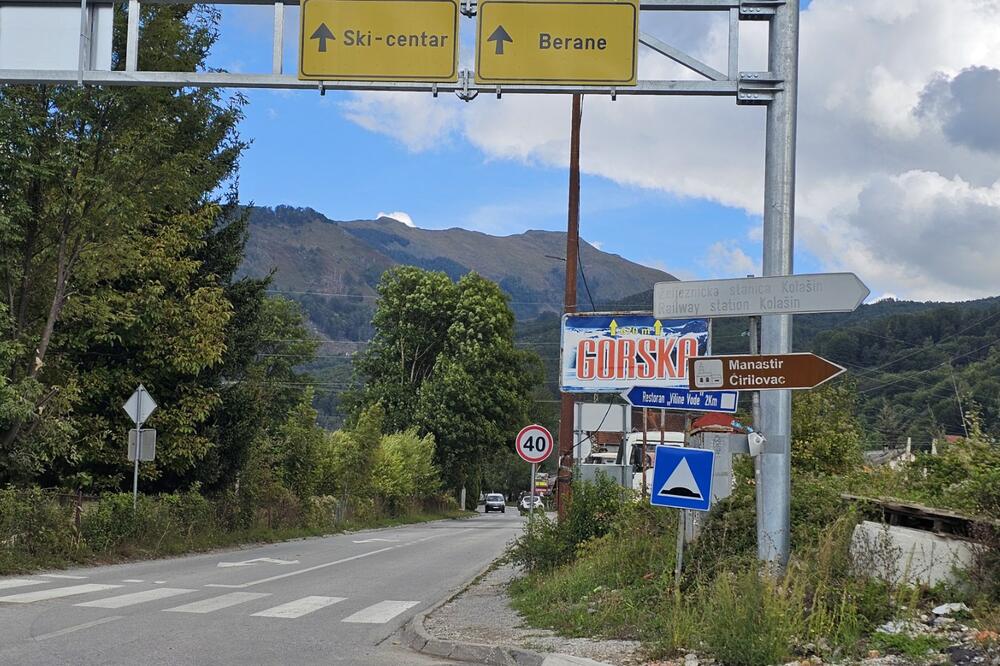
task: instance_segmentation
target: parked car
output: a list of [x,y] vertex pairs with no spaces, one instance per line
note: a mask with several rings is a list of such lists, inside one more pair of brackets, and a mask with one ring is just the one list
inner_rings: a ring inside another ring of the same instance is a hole
[[500,511],[501,513],[505,513],[505,508],[506,504],[504,496],[501,494],[492,493],[486,495],[485,502],[484,512],[488,513],[491,511]]
[[525,495],[521,500],[519,504],[519,511],[522,513],[526,513],[533,510],[538,511],[544,511],[544,504],[542,498],[537,495]]

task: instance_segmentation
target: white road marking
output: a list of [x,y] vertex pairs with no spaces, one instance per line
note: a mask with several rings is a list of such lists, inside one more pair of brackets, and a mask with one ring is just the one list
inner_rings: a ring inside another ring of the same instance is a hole
[[45,640],[74,632],[80,630],[89,628],[110,622],[122,619],[122,616],[108,616],[93,621],[69,627],[49,633],[35,636],[33,640],[40,641]]
[[313,596],[309,596],[284,604],[256,613],[251,616],[258,617],[297,618],[345,600],[345,598],[337,597]]
[[375,542],[397,542],[399,539],[374,538],[368,538],[370,539],[358,540],[354,540],[353,543],[357,544],[361,544]]
[[399,601],[387,600],[375,604],[359,611],[349,616],[342,621],[346,623],[362,623],[379,624],[387,622],[396,616],[419,603],[418,601]]
[[87,578],[87,576],[68,575],[58,574],[42,574],[42,577],[46,578],[57,579],[81,580]]
[[41,584],[49,582],[49,581],[33,579],[8,579],[4,580],[0,580],[0,589],[4,589]]
[[386,547],[334,561],[262,579],[241,584],[206,584],[207,587],[234,589],[243,589],[248,587],[310,572],[363,558],[396,549],[413,545],[446,535],[457,530],[442,530],[436,534],[413,541]]
[[263,557],[249,560],[237,562],[219,562],[217,566],[221,568],[234,567],[251,566],[259,562],[264,562],[282,565],[298,564],[300,560],[292,560],[292,561]]
[[196,591],[192,589],[168,588],[155,588],[150,590],[120,595],[92,601],[76,604],[80,607],[90,607],[115,609],[171,597]]
[[55,588],[0,597],[0,603],[31,603],[46,600],[119,588],[121,585],[87,584],[66,587]]
[[168,581],[162,580],[157,580],[159,581],[154,581],[154,584],[164,584]]
[[121,582],[128,583],[142,583],[145,581],[141,579],[125,579]]
[[164,609],[168,612],[199,613],[200,614],[208,613],[271,595],[268,593],[258,593],[234,592],[168,609]]

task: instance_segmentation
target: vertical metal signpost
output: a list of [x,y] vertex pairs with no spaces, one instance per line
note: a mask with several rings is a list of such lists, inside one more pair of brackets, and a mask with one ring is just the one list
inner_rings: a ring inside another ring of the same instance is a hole
[[537,463],[532,462],[531,465],[531,478],[530,501],[529,521],[533,520],[534,508],[535,504],[534,501],[536,493],[536,481]]
[[[141,383],[123,406],[123,408],[136,425],[136,432],[134,452],[133,491],[133,508],[137,508],[139,462],[142,457],[143,426],[157,406],[156,402]],[[155,448],[155,441],[153,446]]]
[[[793,269],[797,81],[798,77],[799,2],[791,1],[776,5],[769,32],[768,70],[773,77],[783,82],[775,91],[766,111],[765,193],[763,220],[763,276],[790,275]],[[786,390],[762,392],[760,403],[760,429],[768,439],[760,458],[760,500],[757,509],[761,519],[758,537],[759,558],[779,569],[787,563],[790,546],[790,468],[791,392]],[[792,350],[792,315],[765,315],[761,321],[761,353],[766,354],[783,354]]]
[[144,392],[141,388],[136,391],[137,407],[136,412],[137,416],[136,425],[137,430],[135,454],[134,459],[133,492],[133,509],[137,509],[138,481],[140,454],[142,439],[142,428],[144,421],[142,417],[142,395]]

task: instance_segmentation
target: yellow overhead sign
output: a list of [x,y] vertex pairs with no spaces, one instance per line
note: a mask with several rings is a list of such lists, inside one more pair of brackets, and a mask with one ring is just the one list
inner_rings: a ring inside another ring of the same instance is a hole
[[475,79],[479,83],[629,86],[636,84],[639,0],[480,0],[479,6]]
[[406,81],[457,82],[459,0],[301,0],[299,79],[316,80]]

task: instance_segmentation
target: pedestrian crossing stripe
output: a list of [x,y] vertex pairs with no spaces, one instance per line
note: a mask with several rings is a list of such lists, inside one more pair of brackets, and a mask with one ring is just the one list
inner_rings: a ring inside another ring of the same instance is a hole
[[710,450],[661,445],[656,447],[656,452],[650,498],[651,504],[658,506],[705,511],[709,510],[712,497],[712,484],[715,453]]
[[309,596],[252,614],[253,617],[269,617],[295,619],[329,606],[346,600],[342,597]]
[[121,585],[87,584],[47,589],[4,596],[0,596],[0,603],[29,603],[66,597],[119,588]]
[[[157,587],[141,591],[102,597],[73,605],[82,608],[119,609],[162,601],[176,596],[197,594],[199,589]],[[296,619],[349,600],[345,597],[310,595],[250,613],[252,617]],[[159,609],[164,612],[199,614],[207,614],[271,597],[271,593],[233,592],[212,596],[181,605]],[[0,597],[0,604],[26,604],[119,589],[121,585],[95,584],[79,584],[70,586],[27,591]],[[353,624],[385,624],[421,602],[412,600],[384,600],[367,605],[341,619],[341,622]],[[15,579],[0,579],[0,589],[34,585],[47,581]],[[72,631],[96,626],[101,623],[88,622],[71,628]],[[53,632],[52,636],[62,635],[70,630],[63,629]]]

